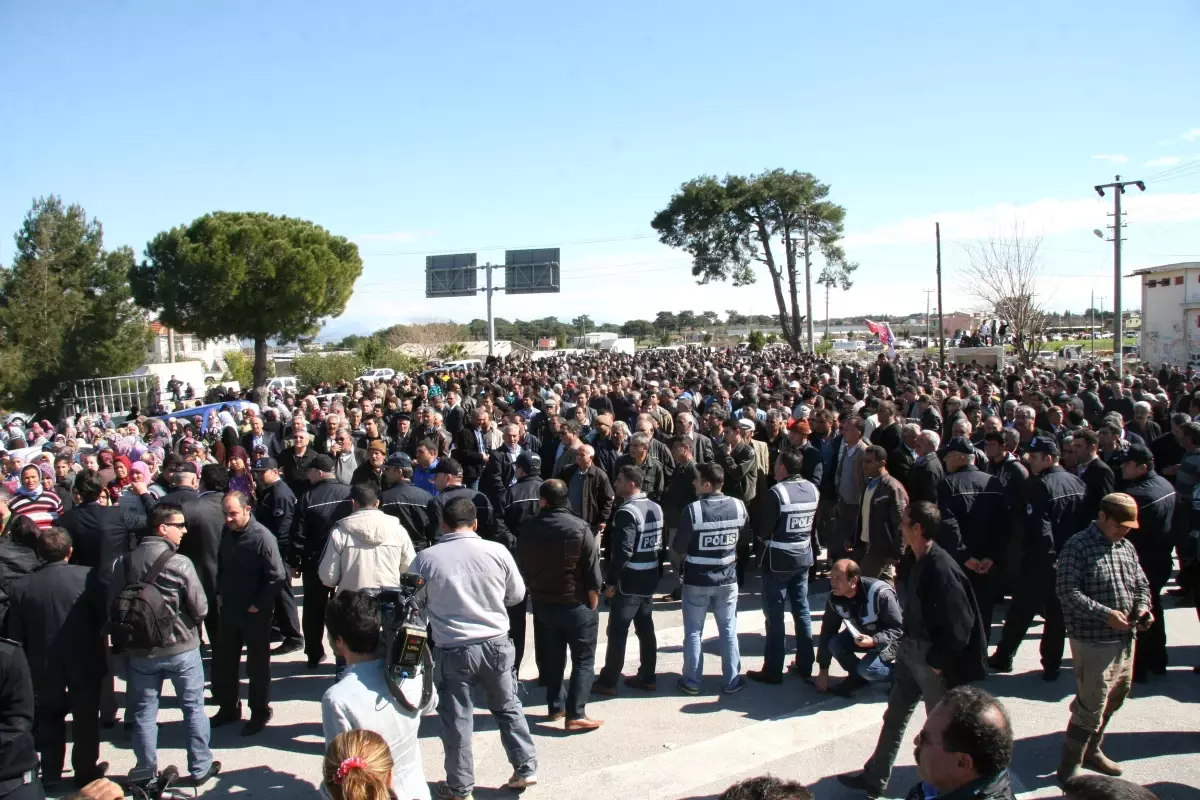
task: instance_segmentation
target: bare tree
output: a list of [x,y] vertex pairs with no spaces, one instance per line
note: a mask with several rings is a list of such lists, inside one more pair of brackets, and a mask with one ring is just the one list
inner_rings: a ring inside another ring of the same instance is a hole
[[404,351],[420,358],[429,359],[437,357],[448,343],[465,338],[463,326],[446,321],[431,321],[405,325],[396,325],[389,329],[386,336],[386,342],[389,348],[398,349],[404,344]]
[[1042,242],[1041,236],[1027,236],[1018,223],[1012,229],[964,247],[969,262],[960,271],[969,291],[986,315],[995,317],[1009,326],[1017,356],[1027,364],[1041,345],[1046,324],[1046,313],[1038,295],[1038,283],[1042,267],[1040,249]]

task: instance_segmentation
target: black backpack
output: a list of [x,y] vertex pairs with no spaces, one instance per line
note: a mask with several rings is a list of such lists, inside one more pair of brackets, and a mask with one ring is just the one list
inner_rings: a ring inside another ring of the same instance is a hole
[[124,559],[125,585],[113,602],[110,608],[110,633],[116,646],[121,649],[148,650],[165,645],[169,640],[177,615],[168,604],[162,591],[156,586],[155,582],[175,552],[168,547],[141,580],[133,580],[130,553]]

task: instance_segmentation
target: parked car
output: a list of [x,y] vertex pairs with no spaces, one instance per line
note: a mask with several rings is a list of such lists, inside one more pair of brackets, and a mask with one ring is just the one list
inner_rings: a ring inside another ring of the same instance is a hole
[[396,375],[396,370],[388,368],[377,368],[365,370],[359,377],[359,381],[366,383],[374,383],[380,381],[391,381]]

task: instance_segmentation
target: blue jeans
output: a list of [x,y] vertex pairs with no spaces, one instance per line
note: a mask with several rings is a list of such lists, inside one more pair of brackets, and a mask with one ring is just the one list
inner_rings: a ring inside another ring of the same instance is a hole
[[807,568],[793,573],[774,573],[767,569],[762,570],[762,591],[765,620],[765,644],[763,672],[770,676],[782,676],[786,634],[784,614],[785,601],[790,602],[795,631],[797,669],[803,677],[811,674],[814,660],[811,619],[808,597],[808,582],[809,572]]
[[188,733],[188,771],[193,778],[203,776],[210,768],[213,760],[210,748],[210,725],[204,706],[204,674],[199,647],[176,655],[157,658],[141,658],[132,656],[128,657],[128,699],[134,718],[133,747],[137,764],[129,774],[132,779],[152,778],[157,772],[157,719],[163,678],[171,680],[183,714]]
[[684,652],[683,681],[692,688],[699,688],[703,672],[702,633],[707,612],[711,609],[716,619],[720,643],[724,686],[729,686],[739,677],[741,665],[737,633],[737,606],[738,588],[736,582],[721,586],[710,587],[682,585],[682,605],[684,628]]
[[851,675],[855,675],[869,682],[879,682],[888,680],[892,673],[892,666],[880,660],[881,649],[862,650],[855,645],[851,632],[846,629],[839,632],[829,643],[830,652],[835,660]]

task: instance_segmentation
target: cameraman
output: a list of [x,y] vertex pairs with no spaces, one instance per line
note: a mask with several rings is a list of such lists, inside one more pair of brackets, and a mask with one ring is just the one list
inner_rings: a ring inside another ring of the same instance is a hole
[[516,791],[536,783],[536,752],[516,689],[514,644],[508,636],[509,620],[507,609],[524,599],[526,589],[509,549],[498,542],[483,540],[477,533],[476,508],[470,497],[462,496],[447,502],[441,514],[441,534],[437,545],[419,552],[410,569],[427,580],[428,614],[435,644],[436,677],[447,780],[439,789],[439,798],[470,798],[474,788],[472,745],[473,723],[472,687],[481,685],[501,732],[501,739],[515,772],[505,786]]
[[[322,701],[322,722],[327,747],[338,734],[351,730],[370,730],[379,734],[387,743],[393,762],[391,789],[399,800],[427,800],[429,793],[423,771],[418,735],[421,715],[433,710],[437,697],[436,692],[432,694],[427,704],[414,712],[404,708],[390,692],[383,661],[377,652],[380,638],[381,618],[379,601],[364,591],[341,591],[327,605],[325,621],[334,652],[347,666],[344,677],[325,692]],[[405,682],[401,689],[412,706],[419,703],[423,676]]]

